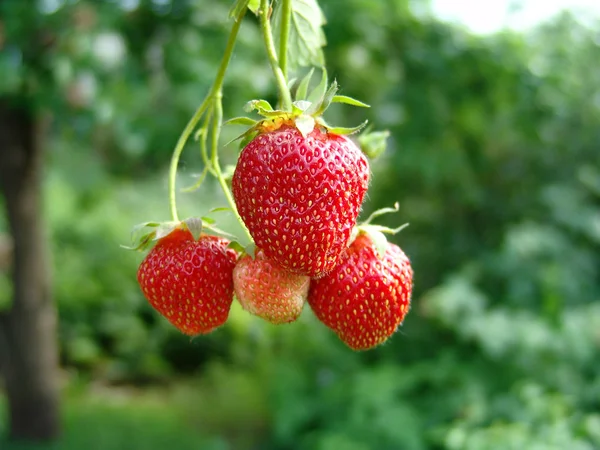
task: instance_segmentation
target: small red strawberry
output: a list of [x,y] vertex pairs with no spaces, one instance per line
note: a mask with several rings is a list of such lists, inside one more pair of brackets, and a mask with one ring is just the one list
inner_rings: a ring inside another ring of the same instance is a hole
[[247,254],[239,259],[234,271],[234,288],[236,297],[245,310],[274,324],[279,324],[293,322],[300,316],[308,294],[310,283],[309,277],[288,272],[276,263],[265,256],[263,250],[257,250],[254,260]]
[[160,239],[143,261],[138,270],[137,278],[144,295],[153,307],[183,333],[189,335],[205,334],[224,324],[228,317],[233,297],[233,271],[237,257],[235,251],[228,248],[228,241],[219,237],[203,234],[196,240],[188,229],[176,228],[168,234]]
[[347,137],[322,130],[318,125],[304,136],[292,122],[283,121],[284,125],[272,130],[265,128],[241,152],[232,180],[233,195],[240,215],[258,247],[262,248],[266,256],[291,272],[312,277],[319,277],[332,270],[338,263],[342,254],[348,246],[352,230],[355,225],[369,182],[369,167],[368,160],[356,145]]
[[410,307],[413,272],[408,258],[398,246],[385,242],[385,250],[381,256],[369,234],[360,234],[350,246],[344,259],[333,271],[322,278],[312,282],[308,299],[309,304],[319,320],[337,333],[341,340],[354,350],[365,350],[381,344],[391,336],[402,322]]

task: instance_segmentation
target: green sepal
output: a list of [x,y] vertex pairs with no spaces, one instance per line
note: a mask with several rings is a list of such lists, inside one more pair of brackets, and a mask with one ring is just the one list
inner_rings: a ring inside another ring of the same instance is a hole
[[295,119],[295,123],[296,127],[305,138],[313,131],[316,123],[315,118],[309,115],[304,114],[299,116]]
[[301,81],[296,91],[296,95],[295,96],[296,100],[306,100],[307,98],[308,92],[308,88],[311,80],[314,73],[314,68],[311,68],[311,69],[308,73]]
[[383,258],[384,255],[388,246],[388,242],[385,234],[396,234],[409,225],[404,223],[402,226],[394,229],[378,225],[360,225],[354,229],[358,230],[355,236],[361,234],[365,234],[372,240],[379,258]]
[[276,110],[272,107],[268,101],[261,99],[253,100],[246,103],[244,107],[244,111],[249,113],[250,112],[255,111],[261,116],[269,118],[274,117],[283,116],[290,113],[280,110]]
[[332,99],[331,103],[341,103],[359,107],[370,108],[370,105],[369,105],[351,97],[342,95],[335,95]]
[[376,158],[385,152],[387,145],[387,140],[391,133],[387,130],[371,132],[372,131],[367,130],[358,137],[359,146],[365,155],[371,159],[375,159]]
[[287,86],[290,91],[291,91],[297,80],[297,78],[292,78],[287,82]]
[[237,238],[236,236],[221,229],[212,224],[205,222],[204,221],[203,226],[204,230],[207,230],[212,232],[212,233],[220,235],[230,240],[236,240]]
[[322,118],[318,118],[317,123],[327,129],[327,131],[334,134],[343,135],[349,135],[357,133],[361,130],[368,124],[368,120],[355,127],[333,127],[327,124]]
[[312,90],[308,96],[307,100],[311,102],[312,104],[316,104],[320,102],[327,90],[328,77],[327,72],[323,67],[321,80],[317,86]]
[[244,248],[244,252],[247,254],[254,260],[256,255],[256,246],[254,242],[253,242],[249,244]]
[[242,117],[236,117],[228,120],[223,123],[223,126],[228,125],[235,125],[250,126],[254,126],[259,122],[255,120],[250,118],[241,116]]
[[338,85],[335,79],[324,94],[318,103],[313,103],[309,109],[307,110],[307,114],[312,114],[318,116],[322,115],[330,105],[333,98],[338,90]]
[[210,223],[209,221],[212,220],[214,224],[214,220],[205,217],[199,218],[195,217],[191,217],[184,220],[183,222],[192,235],[195,241],[198,240],[203,230],[205,222]]
[[302,114],[310,108],[312,104],[309,102],[305,100],[297,100],[292,103],[292,114],[296,115],[300,115]]
[[372,241],[378,255],[380,259],[384,257],[386,251],[388,246],[388,242],[386,236],[380,231],[369,227],[365,229],[366,228],[361,229],[361,233],[367,234]]
[[215,208],[211,208],[213,209],[209,210],[210,213],[221,212],[232,212],[232,209],[229,207],[217,207]]
[[240,254],[244,252],[244,247],[236,240],[231,240],[227,247],[232,249],[236,251],[236,253]]
[[242,148],[253,139],[257,132],[254,128],[250,128],[242,134],[231,140],[226,143],[225,146],[227,146],[236,141],[241,140],[242,140],[242,144],[245,144],[240,148]]
[[256,110],[261,115],[275,111],[268,101],[261,99],[255,99],[255,100],[248,101],[244,107],[244,111],[249,113]]
[[122,248],[131,250],[142,251],[150,247],[153,242],[167,235],[175,229],[180,226],[180,222],[158,222],[153,221],[149,222],[144,222],[133,227],[131,234],[131,241],[132,245],[130,246],[121,245]]
[[227,145],[237,140],[240,140],[239,147],[240,151],[244,148],[255,138],[258,133],[255,129],[251,128],[241,135],[226,144]]

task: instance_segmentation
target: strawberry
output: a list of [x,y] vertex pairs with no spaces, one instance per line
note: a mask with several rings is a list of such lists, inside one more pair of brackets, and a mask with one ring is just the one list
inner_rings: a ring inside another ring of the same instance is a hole
[[234,250],[227,248],[228,241],[219,237],[203,234],[196,240],[188,229],[176,228],[160,240],[143,261],[138,270],[137,279],[144,295],[153,307],[184,334],[193,335],[208,333],[226,322],[233,299],[233,271],[237,257]]
[[296,320],[300,315],[307,297],[311,278],[288,272],[272,260],[266,257],[262,250],[258,250],[253,260],[250,255],[245,255],[240,258],[234,270],[234,288],[236,297],[245,310],[274,324],[290,323]]
[[359,234],[350,246],[343,261],[330,273],[322,278],[312,282],[308,299],[310,306],[318,319],[337,333],[341,340],[354,350],[365,350],[381,344],[391,336],[402,322],[409,309],[411,297],[413,272],[408,258],[398,246],[385,242],[385,251],[380,254],[369,234]]
[[320,277],[332,270],[338,263],[342,254],[348,246],[352,230],[355,225],[369,182],[369,161],[348,137],[324,131],[317,125],[306,136],[295,126],[285,122],[279,128],[259,130],[258,135],[242,150],[232,180],[233,195],[240,215],[258,247],[262,248],[266,256],[290,272],[313,277]]

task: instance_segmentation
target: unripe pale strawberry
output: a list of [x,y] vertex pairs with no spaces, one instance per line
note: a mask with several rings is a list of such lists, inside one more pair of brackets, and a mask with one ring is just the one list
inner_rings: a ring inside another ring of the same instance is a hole
[[262,250],[258,250],[254,259],[246,254],[239,259],[234,270],[234,287],[236,297],[245,310],[274,324],[290,323],[296,320],[301,313],[308,294],[310,282],[309,277],[288,272],[271,259],[267,258]]

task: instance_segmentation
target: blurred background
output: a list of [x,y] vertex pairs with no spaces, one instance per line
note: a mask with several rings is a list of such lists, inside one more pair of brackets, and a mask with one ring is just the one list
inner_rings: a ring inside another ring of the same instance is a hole
[[[387,153],[372,163],[373,181],[362,213],[400,202],[400,213],[382,218],[383,225],[411,224],[393,239],[411,258],[416,272],[412,309],[399,332],[387,344],[366,353],[352,353],[306,309],[298,323],[274,327],[234,307],[228,324],[210,335],[193,339],[181,335],[145,303],[134,276],[143,255],[121,249],[134,223],[168,219],[166,168],[177,137],[210,87],[226,42],[230,0],[0,0],[0,206],[0,368],[5,381],[0,390],[0,450],[308,449],[317,450],[600,449],[600,24],[596,2],[489,2],[402,0],[320,0],[327,19],[327,66],[344,93],[372,104],[370,111],[334,105],[328,113],[332,122],[349,127],[365,119],[392,132]],[[246,100],[275,97],[276,93],[254,16],[244,22],[224,89],[225,118],[241,115]],[[196,193],[180,195],[182,216],[198,215],[225,203],[216,184],[209,181]],[[183,155],[179,184],[189,186],[203,167],[192,143]],[[236,147],[223,148],[223,162],[235,164]],[[233,220],[222,212],[221,227],[233,229]],[[226,128],[223,143],[240,131]]]

